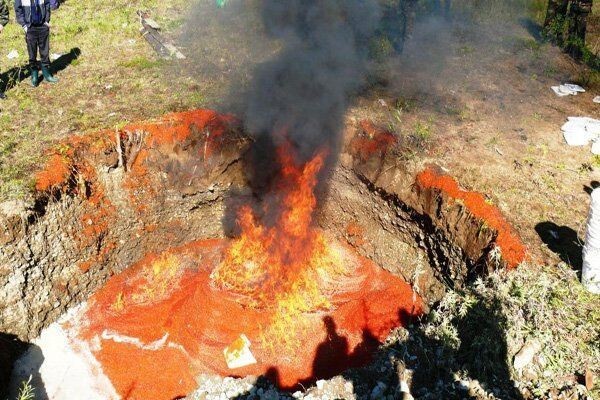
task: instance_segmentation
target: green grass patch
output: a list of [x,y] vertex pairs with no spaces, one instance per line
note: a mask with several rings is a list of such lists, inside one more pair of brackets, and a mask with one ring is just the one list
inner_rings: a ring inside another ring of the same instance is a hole
[[148,69],[155,68],[161,65],[161,61],[157,60],[152,60],[144,56],[138,56],[130,60],[122,62],[120,65],[126,68],[134,68],[140,70],[144,70]]

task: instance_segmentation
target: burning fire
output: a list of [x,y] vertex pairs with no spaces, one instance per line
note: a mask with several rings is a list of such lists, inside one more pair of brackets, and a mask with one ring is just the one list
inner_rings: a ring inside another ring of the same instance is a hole
[[267,308],[275,311],[271,325],[263,330],[263,344],[277,340],[291,346],[289,326],[302,323],[302,315],[308,312],[325,311],[331,307],[322,282],[331,281],[333,277],[348,273],[348,267],[343,265],[344,260],[339,248],[330,243],[323,232],[313,226],[313,218],[317,203],[315,188],[327,153],[322,150],[304,165],[295,161],[290,144],[279,147],[278,158],[281,165],[281,173],[275,184],[275,199],[265,204],[263,211],[265,215],[278,214],[275,223],[270,227],[260,224],[252,208],[246,205],[239,210],[237,221],[241,229],[241,234],[226,250],[222,261],[211,275],[212,282],[217,288],[235,292],[241,296],[241,301],[253,308]]
[[246,205],[239,209],[237,220],[241,234],[235,239],[215,239],[201,240],[155,254],[150,254],[122,273],[113,277],[91,298],[88,306],[69,323],[74,335],[85,341],[117,392],[127,398],[171,399],[189,394],[195,387],[195,377],[202,373],[245,376],[269,373],[274,368],[278,375],[270,378],[282,388],[292,388],[334,375],[348,368],[365,364],[390,331],[422,313],[422,301],[402,279],[387,272],[315,226],[314,219],[318,203],[315,192],[327,152],[319,151],[308,162],[298,162],[289,144],[277,150],[281,171],[261,209]]

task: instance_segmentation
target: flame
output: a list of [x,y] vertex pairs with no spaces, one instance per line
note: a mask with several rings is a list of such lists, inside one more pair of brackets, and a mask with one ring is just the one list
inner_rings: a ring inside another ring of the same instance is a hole
[[321,150],[309,161],[303,164],[296,162],[290,145],[283,145],[278,150],[278,158],[282,167],[274,187],[274,201],[266,202],[263,208],[264,215],[277,215],[275,223],[268,227],[260,223],[252,208],[246,204],[239,210],[237,222],[241,230],[240,236],[232,242],[226,250],[222,261],[211,275],[212,283],[217,287],[240,295],[240,301],[250,307],[269,309],[274,313],[271,324],[263,329],[261,341],[267,347],[290,342],[290,327],[302,324],[302,316],[307,313],[331,309],[328,293],[324,293],[324,282],[331,281],[331,277],[348,272],[339,248],[331,244],[322,231],[314,227],[313,218],[317,203],[315,192],[319,174],[323,167],[327,152]]

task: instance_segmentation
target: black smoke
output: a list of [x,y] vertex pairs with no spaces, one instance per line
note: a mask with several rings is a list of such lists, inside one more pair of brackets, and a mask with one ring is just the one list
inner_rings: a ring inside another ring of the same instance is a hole
[[364,83],[368,68],[368,51],[369,41],[377,30],[380,19],[380,9],[378,3],[372,0],[263,0],[260,4],[260,15],[266,34],[277,41],[281,46],[274,58],[256,66],[246,92],[242,97],[240,115],[248,132],[256,138],[257,157],[265,161],[275,156],[273,149],[285,140],[291,142],[300,160],[309,158],[322,148],[326,148],[334,158],[338,150],[345,113],[353,97]]

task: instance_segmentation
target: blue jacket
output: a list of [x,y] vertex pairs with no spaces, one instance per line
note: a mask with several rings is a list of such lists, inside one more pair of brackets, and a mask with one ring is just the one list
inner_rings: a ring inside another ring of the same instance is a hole
[[[30,27],[32,23],[31,18],[32,5],[37,0],[15,0],[15,4],[14,4],[16,20],[18,24],[24,27]],[[51,3],[47,0],[38,0],[40,5],[41,18],[43,23],[49,23],[51,15]]]

